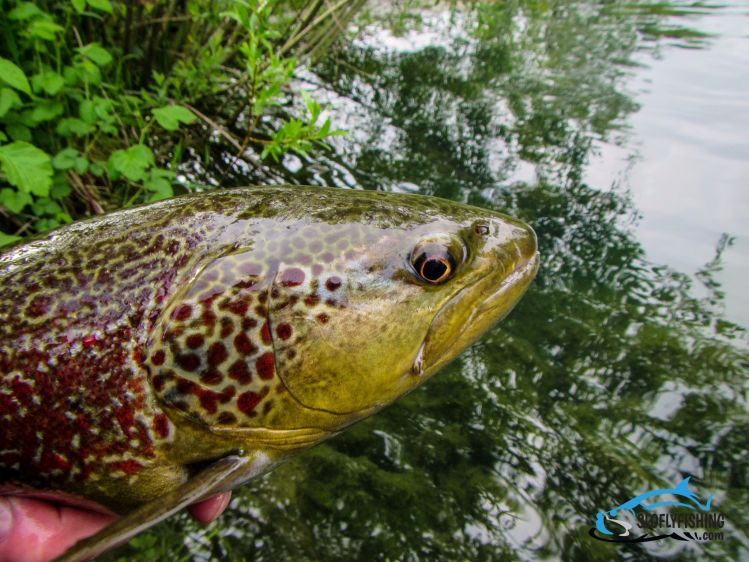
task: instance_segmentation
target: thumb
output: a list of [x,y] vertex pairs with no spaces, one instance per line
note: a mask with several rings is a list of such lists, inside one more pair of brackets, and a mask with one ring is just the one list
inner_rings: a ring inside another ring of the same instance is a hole
[[78,540],[93,534],[113,521],[117,517],[69,507],[63,507],[41,500],[23,497],[0,497],[0,562],[45,562],[62,554]]

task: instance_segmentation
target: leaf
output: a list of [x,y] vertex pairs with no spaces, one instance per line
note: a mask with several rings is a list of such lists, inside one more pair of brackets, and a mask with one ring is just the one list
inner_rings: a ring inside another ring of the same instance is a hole
[[21,237],[6,234],[0,230],[0,246],[6,246],[15,242],[21,240]]
[[73,7],[78,14],[84,13],[86,5],[86,0],[72,0]]
[[50,158],[48,154],[31,144],[23,141],[18,141],[7,145],[0,146],[0,165],[9,183],[16,186],[21,191],[39,196],[48,196],[53,170]]
[[18,106],[22,104],[21,100],[18,95],[15,91],[9,88],[0,88],[0,118],[4,117],[8,111],[14,107]]
[[30,129],[26,126],[20,123],[11,123],[6,125],[6,130],[11,139],[15,141],[30,141],[32,137]]
[[57,39],[56,34],[65,31],[63,27],[51,20],[43,19],[38,19],[31,22],[27,28],[27,32],[29,36],[49,41],[53,41]]
[[92,61],[99,66],[106,66],[112,62],[113,58],[110,52],[97,43],[92,43],[77,49],[79,53]]
[[71,135],[84,136],[93,132],[94,128],[93,126],[80,119],[74,118],[65,118],[58,122],[56,130],[59,135],[66,137]]
[[45,14],[32,2],[20,2],[16,7],[7,14],[8,19],[20,21],[32,18],[32,17]]
[[43,91],[52,96],[56,95],[62,88],[65,84],[64,78],[56,72],[52,71],[46,71],[32,77],[32,84],[36,92]]
[[74,167],[77,158],[80,154],[78,150],[69,146],[57,153],[52,160],[52,164],[56,169],[64,171]]
[[109,166],[132,181],[141,181],[145,179],[147,170],[153,165],[155,161],[153,153],[150,148],[142,144],[136,144],[124,150],[118,150],[111,154],[108,162]]
[[190,110],[182,106],[176,105],[170,105],[160,108],[154,109],[152,112],[158,123],[165,129],[173,132],[179,128],[180,123],[191,124],[198,118]]
[[150,171],[149,177],[144,183],[144,188],[153,193],[146,201],[152,202],[168,198],[173,196],[172,180],[176,177],[175,173],[169,170],[155,168]]
[[56,175],[53,179],[53,184],[50,190],[49,196],[60,199],[69,196],[72,192],[70,185],[64,176],[60,175]]
[[112,6],[109,0],[87,0],[88,5],[95,9],[106,12],[111,14],[113,11]]
[[19,214],[27,205],[32,203],[33,201],[32,197],[27,193],[8,188],[0,189],[0,203],[13,213]]
[[79,104],[79,113],[82,120],[91,125],[93,125],[97,120],[97,115],[95,110],[95,106],[93,101],[85,99]]
[[29,95],[31,95],[31,91],[30,86],[25,74],[19,67],[9,60],[4,58],[0,57],[0,79],[8,85]]
[[43,122],[52,120],[62,114],[64,110],[62,102],[56,101],[45,101],[37,104],[32,110],[30,115],[34,125]]

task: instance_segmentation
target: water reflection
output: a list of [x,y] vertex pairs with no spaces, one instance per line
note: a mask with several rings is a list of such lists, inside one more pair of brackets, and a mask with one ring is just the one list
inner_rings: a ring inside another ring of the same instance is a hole
[[[735,559],[749,556],[749,515],[749,425],[746,390],[749,363],[744,330],[720,317],[721,291],[715,277],[731,238],[720,239],[714,260],[703,268],[698,278],[709,290],[705,299],[693,294],[694,278],[648,261],[631,225],[636,216],[625,186],[587,185],[588,165],[601,141],[625,144],[628,120],[637,107],[627,89],[638,50],[673,43],[693,49],[707,45],[710,37],[691,26],[690,16],[722,9],[707,4],[607,2],[528,2],[484,3],[455,13],[435,8],[422,14],[419,33],[429,35],[430,45],[419,44],[417,33],[404,29],[402,38],[387,33],[375,16],[363,39],[339,49],[304,80],[328,95],[337,116],[353,133],[320,158],[291,157],[274,172],[292,182],[360,186],[371,189],[414,190],[509,211],[532,223],[538,232],[544,264],[535,285],[510,318],[426,386],[384,412],[242,489],[224,517],[204,531],[185,519],[170,522],[131,543],[120,555],[156,560],[167,550],[186,559],[321,560],[477,560],[524,559],[645,560],[656,557]],[[725,541],[706,543],[661,542],[621,547],[592,540],[587,534],[596,512],[651,488],[673,486],[688,473],[703,494],[715,493],[715,503],[728,518]],[[205,172],[224,185],[251,183],[246,170],[224,165]]]

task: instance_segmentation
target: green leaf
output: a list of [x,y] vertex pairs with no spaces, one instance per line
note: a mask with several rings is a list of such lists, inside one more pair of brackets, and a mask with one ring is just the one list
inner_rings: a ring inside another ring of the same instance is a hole
[[0,57],[0,79],[8,85],[29,95],[31,95],[31,91],[30,86],[25,74],[19,67],[9,60],[4,58]]
[[32,77],[32,84],[35,91],[38,92],[43,91],[52,96],[56,95],[62,88],[65,84],[64,78],[56,72],[52,71],[46,71]]
[[56,130],[59,135],[66,137],[73,135],[80,136],[84,136],[93,132],[94,128],[93,126],[80,119],[74,118],[66,118],[59,121]]
[[57,39],[56,34],[65,31],[63,27],[51,20],[45,19],[38,19],[31,22],[27,28],[27,32],[30,37],[36,38],[49,41],[53,41]]
[[13,213],[20,214],[25,207],[33,202],[32,197],[27,193],[8,188],[0,189],[0,203]]
[[4,173],[8,182],[17,187],[21,191],[39,196],[48,196],[53,170],[49,155],[28,142],[18,141],[7,145],[0,146],[0,167]]
[[144,183],[144,188],[152,193],[146,201],[152,202],[168,198],[174,195],[172,183],[177,174],[169,170],[155,168],[151,170],[148,178]]
[[56,175],[53,179],[53,183],[48,196],[60,199],[64,198],[68,196],[73,192],[65,176],[61,175]]
[[14,90],[7,88],[0,88],[0,118],[4,117],[9,110],[14,107],[18,106],[22,104],[21,100]]
[[182,106],[176,105],[170,105],[160,108],[154,109],[152,112],[158,123],[166,130],[173,131],[179,128],[180,123],[191,124],[198,118],[190,110]]
[[93,101],[85,99],[79,104],[79,113],[83,121],[91,125],[93,125],[97,121],[97,117]]
[[32,18],[32,17],[45,14],[32,2],[20,2],[16,7],[7,14],[8,19],[20,21]]
[[99,66],[106,66],[112,62],[113,58],[110,52],[97,43],[92,43],[77,49],[79,53],[92,61]]
[[111,4],[109,0],[87,0],[88,5],[95,9],[106,12],[111,14],[113,10]]
[[57,153],[52,160],[52,164],[56,169],[64,171],[74,167],[76,160],[80,154],[78,150],[69,146]]
[[36,216],[42,216],[47,215],[54,216],[58,214],[63,212],[59,204],[51,199],[47,198],[40,198],[33,204],[32,209]]
[[11,123],[6,125],[6,130],[11,139],[15,141],[30,141],[32,137],[30,129],[26,126],[20,123]]
[[86,5],[86,0],[72,0],[73,7],[78,14],[84,13]]
[[53,101],[49,100],[40,103],[35,106],[31,112],[31,118],[34,124],[36,124],[54,119],[63,113],[64,109],[63,104],[57,100]]
[[4,142],[7,141],[8,137],[1,131],[0,132],[0,142]]
[[34,227],[37,232],[43,232],[51,230],[60,226],[60,222],[55,219],[51,218],[46,218],[38,220],[34,223]]
[[20,237],[6,234],[0,231],[0,247],[9,245],[22,239]]
[[137,144],[125,150],[118,150],[111,154],[108,162],[109,166],[132,181],[143,181],[146,177],[146,171],[153,165],[155,161],[153,153],[150,148],[142,144]]

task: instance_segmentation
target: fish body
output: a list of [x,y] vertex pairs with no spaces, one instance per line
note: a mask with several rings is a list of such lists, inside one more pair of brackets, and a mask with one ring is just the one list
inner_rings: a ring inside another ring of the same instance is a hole
[[293,453],[324,440],[417,387],[507,313],[527,289],[538,266],[535,235],[526,225],[494,212],[430,197],[347,190],[282,186],[239,189],[192,195],[98,217],[66,227],[0,254],[0,479],[42,490],[59,490],[85,497],[122,514],[189,483],[208,464],[230,456],[253,459],[238,481],[267,470]]

